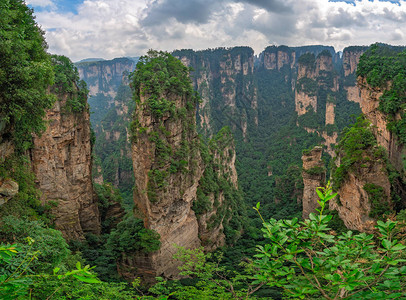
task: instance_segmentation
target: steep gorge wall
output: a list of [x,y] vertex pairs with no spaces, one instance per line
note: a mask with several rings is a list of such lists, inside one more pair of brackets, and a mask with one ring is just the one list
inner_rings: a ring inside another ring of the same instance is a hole
[[135,69],[136,61],[128,58],[115,58],[117,59],[103,61],[89,62],[82,62],[76,63],[80,78],[86,82],[88,86],[90,96],[94,96],[101,93],[107,96],[115,97],[119,86],[121,85],[123,72],[131,72]]
[[84,232],[100,233],[100,225],[97,200],[94,194],[91,173],[92,162],[91,155],[91,138],[89,116],[89,112],[87,108],[80,112],[69,112],[67,104],[68,94],[59,96],[52,109],[48,110],[45,118],[49,125],[42,135],[33,137],[33,147],[30,151],[31,162],[37,185],[42,193],[41,200],[45,204],[53,201],[58,205],[51,210],[55,217],[55,228],[61,231],[66,239],[84,239]]
[[[402,144],[400,142],[397,136],[388,129],[388,116],[379,110],[380,97],[383,95],[384,90],[379,88],[373,88],[367,83],[365,78],[358,78],[357,86],[360,90],[360,105],[363,113],[366,117],[373,125],[372,129],[379,145],[383,146],[387,151],[389,159],[393,165],[402,175],[406,177],[406,172],[404,166],[404,159],[406,156],[406,147]],[[394,118],[400,121],[400,113]]]

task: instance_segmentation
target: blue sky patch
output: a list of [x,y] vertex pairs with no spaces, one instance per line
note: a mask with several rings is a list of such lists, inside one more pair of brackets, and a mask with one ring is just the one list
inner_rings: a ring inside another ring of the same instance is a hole
[[[77,10],[78,6],[84,2],[84,0],[52,0],[52,1],[56,7],[56,11],[59,13],[72,13],[77,14]],[[34,11],[37,12],[48,11],[50,10],[50,6],[46,6],[44,7],[36,5],[28,5],[29,7],[34,8]]]

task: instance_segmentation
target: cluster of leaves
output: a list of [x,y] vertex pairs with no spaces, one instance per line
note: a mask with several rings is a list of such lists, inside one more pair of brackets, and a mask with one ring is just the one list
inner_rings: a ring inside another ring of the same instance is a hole
[[43,120],[45,109],[50,108],[55,101],[55,97],[47,93],[47,89],[53,82],[54,72],[51,60],[46,51],[46,44],[43,36],[43,32],[34,21],[33,11],[26,6],[23,0],[3,0],[0,5],[0,56],[0,128],[7,128],[0,131],[0,136],[7,132],[11,137],[17,151],[23,151],[31,146],[31,132],[39,134],[46,128]]
[[77,69],[68,57],[64,56],[56,55],[52,55],[51,59],[54,66],[55,78],[55,82],[51,90],[57,94],[67,94],[68,98],[65,107],[66,111],[76,112],[80,112],[84,110],[87,106],[87,97],[88,91],[86,83],[82,80],[79,80],[79,74]]
[[310,175],[314,175],[319,176],[326,173],[326,168],[323,166],[315,166],[309,169],[306,169],[303,171]]
[[385,215],[389,215],[391,213],[390,206],[386,198],[387,198],[384,190],[381,186],[374,184],[370,183],[366,183],[363,187],[363,189],[367,192],[368,196],[371,206],[371,210],[369,214],[370,217],[377,219],[383,219]]
[[139,251],[146,253],[157,251],[160,247],[160,237],[158,233],[153,230],[146,229],[142,220],[138,219],[131,215],[126,217],[123,221],[118,224],[116,229],[112,231],[107,242],[113,252],[115,257],[119,257],[122,253],[133,254]]
[[[366,78],[367,83],[374,88],[376,87],[383,90],[383,94],[380,98],[379,110],[383,112],[387,115],[388,123],[387,128],[398,136],[401,143],[406,143],[406,118],[404,110],[406,107],[406,50],[401,47],[395,47],[379,44],[373,44],[362,56],[358,65],[357,75]],[[400,114],[400,119],[395,115]]]
[[[396,222],[388,220],[387,222],[378,221],[377,228],[379,234],[375,235],[365,233],[355,234],[350,230],[337,236],[328,226],[332,216],[323,214],[327,202],[336,196],[330,186],[325,188],[318,188],[317,192],[320,198],[318,202],[321,206],[317,214],[311,212],[309,219],[299,222],[297,218],[290,220],[278,220],[272,219],[268,222],[264,222],[263,232],[265,237],[269,242],[263,246],[259,246],[255,264],[258,271],[256,275],[257,283],[265,282],[270,286],[275,286],[283,289],[286,298],[300,299],[402,299],[406,286],[406,265],[402,253],[406,246],[396,238]],[[255,210],[260,209],[258,204]]]
[[301,77],[297,82],[296,88],[298,92],[303,92],[308,95],[311,96],[315,96],[317,95],[318,87],[318,82],[315,80],[311,78],[305,77]]
[[132,86],[135,93],[136,102],[140,103],[140,97],[146,97],[146,108],[150,110],[153,116],[158,119],[168,112],[172,115],[175,113],[175,103],[167,98],[173,95],[184,97],[187,101],[187,108],[192,111],[198,102],[199,98],[193,88],[189,76],[190,69],[186,67],[177,59],[168,53],[150,50],[146,56],[142,56],[137,64],[136,70],[132,75]]
[[[5,243],[12,241],[14,245],[6,244],[0,244],[0,298],[5,299],[26,299],[28,296],[29,289],[41,289],[42,284],[45,284],[46,279],[54,279],[58,281],[62,281],[69,277],[71,277],[82,282],[94,283],[99,282],[89,266],[81,267],[80,257],[71,255],[67,244],[62,236],[61,232],[50,228],[46,228],[42,222],[25,220],[9,216],[0,219],[0,241]],[[51,295],[55,290],[50,290],[43,299]],[[33,299],[37,299],[34,292]],[[75,263],[76,259],[80,260]]]

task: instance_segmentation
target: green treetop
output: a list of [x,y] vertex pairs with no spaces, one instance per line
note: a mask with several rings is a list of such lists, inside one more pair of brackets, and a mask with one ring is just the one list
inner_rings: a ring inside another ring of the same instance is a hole
[[54,99],[51,95],[47,94],[47,87],[53,82],[54,74],[50,58],[46,52],[47,46],[43,36],[44,33],[35,22],[32,9],[28,8],[22,0],[2,0],[0,4],[0,119],[0,130],[7,133],[7,129],[13,128],[12,139],[17,149],[22,150],[30,145],[26,143],[31,139],[31,132],[39,133],[44,128],[43,117],[45,113],[44,109],[51,107]]

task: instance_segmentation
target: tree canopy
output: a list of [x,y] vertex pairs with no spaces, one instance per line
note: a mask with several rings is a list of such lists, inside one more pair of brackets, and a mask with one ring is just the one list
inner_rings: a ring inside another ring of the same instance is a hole
[[0,124],[1,134],[12,130],[11,138],[17,149],[22,150],[28,147],[27,143],[31,138],[31,132],[39,133],[44,128],[43,117],[45,113],[45,109],[51,107],[55,98],[47,92],[47,87],[53,83],[54,73],[50,57],[46,52],[47,46],[44,37],[44,33],[35,22],[32,9],[28,8],[22,0],[2,0],[0,6]]

